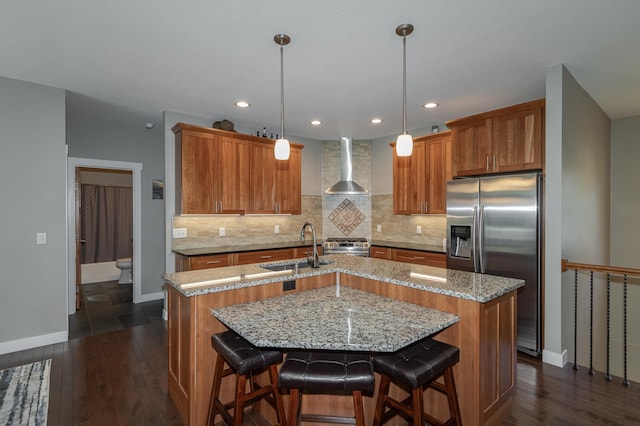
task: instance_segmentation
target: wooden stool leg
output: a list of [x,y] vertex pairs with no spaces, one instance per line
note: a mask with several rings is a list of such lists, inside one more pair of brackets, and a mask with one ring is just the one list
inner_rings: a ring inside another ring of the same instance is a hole
[[219,397],[221,383],[223,376],[224,364],[225,362],[222,356],[218,354],[215,366],[214,379],[213,379],[211,396],[210,401],[208,417],[207,425],[213,425],[216,414],[216,406],[215,402]]
[[423,399],[424,391],[422,387],[411,390],[412,394],[413,418],[413,426],[423,426],[424,422],[423,416],[424,410],[424,406]]
[[289,421],[289,426],[293,425],[298,426],[300,425],[300,413],[302,393],[297,389],[293,388],[290,389],[289,412],[288,423]]
[[455,420],[457,426],[461,426],[462,425],[460,409],[458,401],[457,396],[453,372],[453,368],[449,368],[445,371],[444,376],[445,385],[447,392],[447,396],[449,407],[450,414],[451,418]]
[[364,412],[362,394],[360,390],[353,391],[354,413],[356,424],[356,426],[365,426]]
[[277,418],[281,426],[287,426],[286,418],[282,396],[278,388],[278,370],[276,364],[269,366],[269,372],[272,392],[276,410]]
[[246,375],[237,375],[236,386],[236,391],[234,413],[234,426],[242,426],[243,420],[245,397],[246,393]]
[[379,387],[374,417],[373,426],[380,426],[382,419],[385,407],[385,399],[389,391],[390,383],[391,381],[389,377],[383,374],[380,374],[381,379]]

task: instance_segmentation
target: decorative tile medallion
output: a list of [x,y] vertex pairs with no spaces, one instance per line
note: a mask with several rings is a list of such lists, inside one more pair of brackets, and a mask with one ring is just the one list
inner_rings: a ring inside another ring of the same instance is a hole
[[346,199],[330,213],[328,217],[332,223],[342,231],[344,235],[349,235],[358,225],[364,221],[365,216],[350,200]]

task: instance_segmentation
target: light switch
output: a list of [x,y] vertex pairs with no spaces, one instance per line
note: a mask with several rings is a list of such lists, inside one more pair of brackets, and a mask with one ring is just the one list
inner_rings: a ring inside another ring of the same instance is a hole
[[417,234],[421,235],[422,233],[422,229],[420,225],[419,224],[416,228],[416,234]]
[[173,231],[173,238],[187,238],[187,228],[174,228]]
[[274,228],[274,232],[275,234],[279,234],[280,233],[280,229],[279,225],[275,225]]
[[219,235],[220,237],[224,237],[226,234],[226,232],[225,227],[219,227]]
[[38,232],[36,235],[36,244],[41,245],[43,245],[47,243],[47,236],[46,232]]
[[382,228],[381,224],[378,224],[376,229],[378,233],[379,232],[382,232]]

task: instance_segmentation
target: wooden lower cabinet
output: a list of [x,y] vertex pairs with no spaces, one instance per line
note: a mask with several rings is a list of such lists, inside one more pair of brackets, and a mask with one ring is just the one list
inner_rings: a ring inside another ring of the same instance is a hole
[[206,269],[233,265],[232,260],[232,254],[218,254],[194,256],[187,256],[176,254],[176,272]]
[[407,263],[411,263],[437,267],[446,268],[446,254],[444,253],[429,252],[425,251],[378,246],[373,245],[370,249],[370,256],[376,258],[392,260]]
[[279,249],[244,252],[233,253],[234,265],[240,265],[258,263],[270,262],[282,260],[292,259],[294,254],[294,249],[291,248]]
[[[516,381],[516,290],[488,303],[481,303],[341,273],[341,284],[377,294],[457,314],[460,318],[459,322],[437,334],[435,338],[460,348],[460,362],[453,368],[463,422],[466,426],[481,425],[497,425],[509,415]],[[205,425],[216,353],[211,346],[211,335],[226,329],[209,311],[213,308],[283,295],[282,282],[269,284],[189,297],[184,296],[172,287],[168,285],[168,299],[169,319],[168,324],[169,358],[168,385],[169,393],[188,425]],[[303,401],[303,410],[336,415],[351,415],[353,409],[351,396],[316,395]],[[296,280],[296,291],[335,285],[335,273]],[[440,419],[446,416],[447,405],[444,396],[428,390],[425,394],[425,403]],[[365,397],[364,405],[366,424],[372,424],[376,395]],[[227,401],[233,398],[233,379],[231,375],[223,381],[222,398]],[[269,405],[261,404],[262,415],[275,423],[275,415]],[[399,396],[399,389],[392,386],[392,395]],[[402,424],[401,418],[395,418],[392,425]],[[284,398],[288,404],[288,394]]]

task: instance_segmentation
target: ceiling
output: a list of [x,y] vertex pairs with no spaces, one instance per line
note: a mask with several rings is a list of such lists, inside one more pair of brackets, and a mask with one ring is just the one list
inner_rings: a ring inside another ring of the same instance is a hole
[[[640,0],[400,0],[324,0],[320,1],[290,0],[182,0],[112,0],[99,2],[88,0],[0,0],[0,76],[8,77],[68,89],[68,114],[86,115],[143,126],[146,121],[160,124],[165,110],[218,120],[229,119],[240,128],[280,133],[280,51],[272,37],[285,32],[293,40],[284,49],[286,134],[323,140],[347,136],[364,139],[394,135],[402,130],[402,38],[394,34],[397,25],[411,22],[416,28],[407,39],[407,129],[419,129],[468,115],[545,96],[545,68],[562,62],[611,119],[640,115]],[[240,98],[251,102],[251,108],[241,110],[233,105]],[[420,106],[430,100],[441,105],[430,111]],[[368,122],[373,116],[382,118],[384,123],[374,126]],[[322,127],[309,126],[311,119],[323,120]]]

